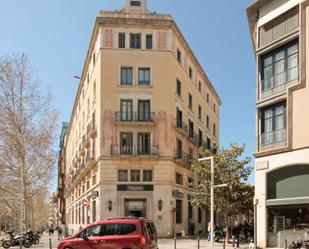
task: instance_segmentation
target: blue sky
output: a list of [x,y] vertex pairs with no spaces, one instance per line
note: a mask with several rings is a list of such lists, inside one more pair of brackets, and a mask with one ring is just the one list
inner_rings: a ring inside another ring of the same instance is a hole
[[[148,0],[148,8],[159,13],[170,13],[175,20],[220,96],[223,103],[221,110],[221,146],[228,147],[230,143],[235,142],[247,145],[246,155],[253,157],[255,149],[255,63],[245,10],[252,0],[223,0],[219,1],[205,0]],[[35,69],[36,78],[40,80],[43,89],[50,89],[55,98],[55,106],[60,112],[59,126],[64,121],[69,120],[78,82],[73,76],[81,74],[82,69],[96,15],[102,10],[118,10],[122,8],[125,0],[11,0],[1,0],[0,7],[0,56],[21,52],[26,53]],[[252,176],[249,182],[254,182]]]

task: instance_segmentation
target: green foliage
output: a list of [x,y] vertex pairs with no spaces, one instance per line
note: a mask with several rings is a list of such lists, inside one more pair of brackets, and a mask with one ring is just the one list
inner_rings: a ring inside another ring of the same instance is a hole
[[[227,217],[240,214],[246,214],[252,207],[254,192],[253,187],[246,183],[250,174],[252,173],[253,167],[248,166],[250,159],[249,157],[242,158],[242,155],[246,149],[244,145],[240,147],[236,144],[231,144],[231,148],[227,149],[218,150],[216,155],[214,156],[215,172],[215,185],[226,184],[229,186],[215,189],[215,210],[221,213]],[[195,161],[192,165],[192,171],[199,177],[199,182],[191,186],[193,190],[191,195],[192,199],[192,204],[199,207],[208,208],[210,207],[210,193],[211,173],[210,160],[201,162]],[[200,153],[203,157],[207,157],[213,154],[205,148],[200,149]]]

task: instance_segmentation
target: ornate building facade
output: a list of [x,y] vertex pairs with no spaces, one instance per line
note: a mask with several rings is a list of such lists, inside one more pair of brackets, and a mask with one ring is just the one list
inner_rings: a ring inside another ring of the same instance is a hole
[[204,211],[191,206],[189,183],[196,180],[190,169],[190,160],[198,158],[198,146],[206,146],[210,149],[219,143],[219,111],[221,102],[219,97],[171,16],[148,11],[146,0],[126,0],[124,10],[111,12],[103,11],[97,16],[85,62],[66,137],[66,175],[65,188],[66,220],[71,233],[76,232],[80,227],[100,219],[129,216],[146,217],[154,220],[160,236],[171,236],[175,233],[187,234],[189,221],[195,223],[196,233],[206,231],[206,215]]

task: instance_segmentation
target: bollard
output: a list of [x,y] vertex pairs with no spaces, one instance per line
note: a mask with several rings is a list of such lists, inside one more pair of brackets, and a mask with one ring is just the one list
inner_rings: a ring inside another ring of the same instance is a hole
[[49,237],[49,248],[52,249],[52,244],[51,237]]
[[200,249],[200,237],[198,235],[198,249]]
[[174,249],[178,248],[177,247],[176,244],[176,233],[174,236]]
[[224,237],[223,239],[223,249],[225,249],[226,243],[226,241]]
[[19,244],[20,249],[22,249],[22,241],[20,241]]
[[285,239],[284,244],[284,248],[287,249],[288,248],[287,245],[287,239]]

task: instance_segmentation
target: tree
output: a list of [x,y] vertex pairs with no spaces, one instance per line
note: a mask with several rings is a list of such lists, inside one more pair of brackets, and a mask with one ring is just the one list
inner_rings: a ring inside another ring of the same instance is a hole
[[[2,176],[0,182],[0,195],[6,206],[10,209],[10,203],[15,203],[19,199],[23,200],[22,206],[24,210],[24,221],[25,225],[35,227],[35,220],[36,212],[40,212],[35,207],[34,202],[37,197],[36,194],[49,184],[50,177],[55,164],[57,154],[54,148],[57,113],[51,106],[51,98],[50,94],[43,94],[40,90],[39,85],[33,78],[33,72],[30,66],[26,55],[22,54],[18,54],[10,57],[0,57],[0,173]],[[12,210],[16,216],[16,210]]]
[[[245,150],[245,146],[240,147],[235,144],[232,144],[230,149],[224,149],[220,150],[214,155],[215,173],[215,185],[222,184],[226,184],[229,186],[215,189],[215,211],[220,213],[224,216],[226,226],[228,223],[228,217],[247,214],[247,208],[253,205],[253,187],[246,183],[250,174],[252,173],[253,167],[248,166],[250,159],[249,157],[241,158]],[[210,161],[200,161],[202,162],[195,161],[192,165],[192,171],[199,177],[199,183],[191,186],[193,190],[191,195],[191,203],[195,206],[204,208],[208,208],[210,205],[210,192],[211,172]],[[212,155],[212,153],[203,148],[199,151],[201,155],[207,157]]]

